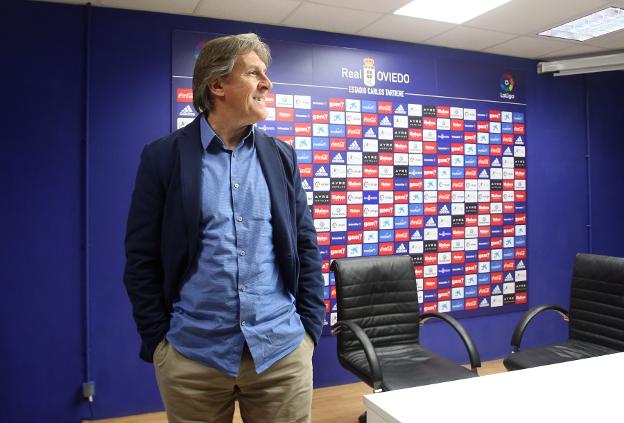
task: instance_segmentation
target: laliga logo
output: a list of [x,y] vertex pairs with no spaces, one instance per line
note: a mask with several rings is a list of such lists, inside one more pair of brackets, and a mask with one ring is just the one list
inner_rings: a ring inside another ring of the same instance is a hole
[[504,73],[500,79],[500,90],[501,88],[500,98],[512,100],[516,97],[512,94],[514,87],[514,83],[513,76],[509,73]]

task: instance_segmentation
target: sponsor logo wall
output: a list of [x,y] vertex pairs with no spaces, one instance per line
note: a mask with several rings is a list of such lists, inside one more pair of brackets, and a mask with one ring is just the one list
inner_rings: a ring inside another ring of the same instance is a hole
[[[460,317],[521,310],[527,308],[527,226],[526,153],[527,131],[523,98],[518,77],[508,70],[484,69],[483,98],[437,96],[433,90],[434,62],[419,61],[411,62],[384,53],[267,41],[273,49],[274,62],[268,72],[275,85],[267,100],[268,118],[257,126],[295,148],[302,180],[316,229],[323,263],[327,324],[336,322],[335,281],[329,269],[331,261],[336,258],[388,255],[410,255],[413,260],[421,311],[448,312]],[[172,89],[172,130],[182,127],[193,120],[191,80],[194,59],[202,43],[213,34],[174,32],[174,71]],[[298,76],[279,62],[288,60],[291,54],[301,58]]]

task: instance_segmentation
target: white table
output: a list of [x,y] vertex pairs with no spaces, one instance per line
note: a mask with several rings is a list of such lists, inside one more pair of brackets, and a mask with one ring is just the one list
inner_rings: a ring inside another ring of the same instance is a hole
[[558,422],[575,423],[624,422],[624,352],[609,355],[522,370],[374,394],[364,396],[368,423],[424,423],[428,422],[529,423]]

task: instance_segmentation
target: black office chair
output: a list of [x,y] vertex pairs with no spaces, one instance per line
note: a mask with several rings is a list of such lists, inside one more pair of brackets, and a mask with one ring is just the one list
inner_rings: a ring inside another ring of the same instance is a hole
[[[457,320],[446,314],[434,313],[420,314],[415,276],[411,256],[385,256],[342,259],[335,260],[331,267],[336,277],[336,285],[338,322],[332,327],[337,337],[337,349],[339,361],[343,367],[360,378],[377,392],[417,386],[477,376],[476,370],[481,364],[479,354],[471,338]],[[437,318],[449,324],[459,335],[467,349],[473,371],[465,368],[448,359],[428,351],[419,344],[419,326],[431,318]]]
[[[503,360],[507,370],[516,370],[592,357],[624,351],[624,258],[620,258],[588,254],[577,254],[575,261],[572,281],[570,311],[555,305],[540,305],[529,310],[517,325],[513,333],[511,343],[514,352]],[[536,315],[548,310],[554,310],[570,323],[568,339],[562,342],[542,347],[520,350],[521,341],[527,326]]]

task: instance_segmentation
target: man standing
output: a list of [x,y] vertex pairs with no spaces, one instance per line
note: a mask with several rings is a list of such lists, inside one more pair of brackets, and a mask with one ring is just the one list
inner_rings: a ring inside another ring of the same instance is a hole
[[133,306],[133,313],[142,341],[140,357],[154,363],[160,391],[170,422],[231,422],[236,398],[246,422],[309,422],[312,392],[312,352],[322,330],[324,310],[321,264],[315,233],[292,147],[266,134],[252,125],[266,118],[265,97],[272,85],[266,73],[270,58],[269,48],[254,33],[214,38],[203,47],[195,65],[193,80],[193,105],[200,114],[191,124],[143,148],[127,223],[125,284]]

